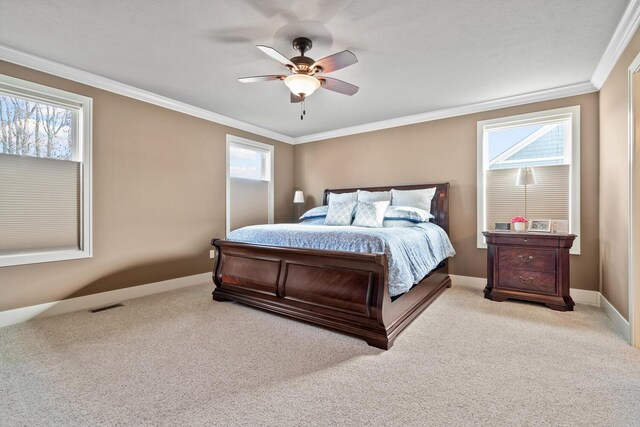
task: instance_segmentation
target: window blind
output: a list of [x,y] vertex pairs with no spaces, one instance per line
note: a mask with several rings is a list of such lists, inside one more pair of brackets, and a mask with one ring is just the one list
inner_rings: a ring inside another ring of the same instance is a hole
[[[527,219],[550,219],[569,220],[570,169],[569,165],[534,167],[536,184],[527,186]],[[485,229],[494,229],[494,222],[510,222],[512,217],[524,215],[525,193],[525,186],[515,186],[518,170],[514,169],[499,169],[486,171],[486,218]]]
[[234,230],[248,225],[263,224],[268,223],[268,206],[269,182],[265,181],[237,178],[230,178],[230,189],[231,193],[230,202],[230,230]]
[[81,234],[81,194],[80,189],[82,166],[79,162],[7,155],[0,154],[0,254],[54,250],[80,250]]

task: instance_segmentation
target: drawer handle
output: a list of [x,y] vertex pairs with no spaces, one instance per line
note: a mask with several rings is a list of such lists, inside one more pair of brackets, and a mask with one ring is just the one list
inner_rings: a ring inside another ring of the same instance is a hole
[[519,276],[520,283],[521,282],[527,284],[532,283],[530,282],[534,279],[531,277],[530,277],[527,279],[525,279],[521,276]]
[[527,256],[527,257],[520,255],[519,258],[522,262],[527,263],[529,263],[533,261],[533,256]]

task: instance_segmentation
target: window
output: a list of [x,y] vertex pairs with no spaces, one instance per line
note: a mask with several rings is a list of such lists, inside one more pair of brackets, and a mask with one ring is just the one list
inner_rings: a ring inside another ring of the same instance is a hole
[[[580,228],[579,176],[580,106],[552,110],[478,122],[478,185],[477,242],[479,248],[487,248],[481,231],[493,229],[496,222],[510,222],[512,217],[526,214],[529,219],[568,220],[569,231],[578,235],[570,253],[580,254],[579,232]],[[516,186],[518,169],[530,166],[534,172],[536,184],[527,186]]]
[[91,133],[92,99],[86,97],[6,76],[0,75],[0,267],[91,257]]
[[226,232],[248,225],[267,223],[273,223],[274,219],[273,147],[273,146],[249,140],[231,135],[227,135],[227,170],[226,213]]
[[268,149],[264,150],[261,148],[249,147],[237,143],[231,143],[229,150],[229,160],[230,164],[229,171],[231,177],[263,181],[270,181],[270,163],[268,160],[271,154]]

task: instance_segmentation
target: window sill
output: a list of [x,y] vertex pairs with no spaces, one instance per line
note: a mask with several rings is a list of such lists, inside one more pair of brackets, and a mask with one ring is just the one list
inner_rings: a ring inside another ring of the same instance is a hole
[[62,250],[60,251],[36,252],[16,254],[6,255],[0,255],[0,267],[6,267],[22,265],[43,263],[89,258],[93,257],[91,251],[67,250]]

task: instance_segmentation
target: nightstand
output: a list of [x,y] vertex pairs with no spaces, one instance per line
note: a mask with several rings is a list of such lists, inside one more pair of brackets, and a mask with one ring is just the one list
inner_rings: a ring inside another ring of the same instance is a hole
[[557,234],[533,232],[483,232],[488,247],[487,260],[487,284],[484,290],[485,298],[495,301],[504,301],[509,298],[543,303],[553,310],[572,311],[574,304],[569,292],[569,251],[576,236],[572,234]]

